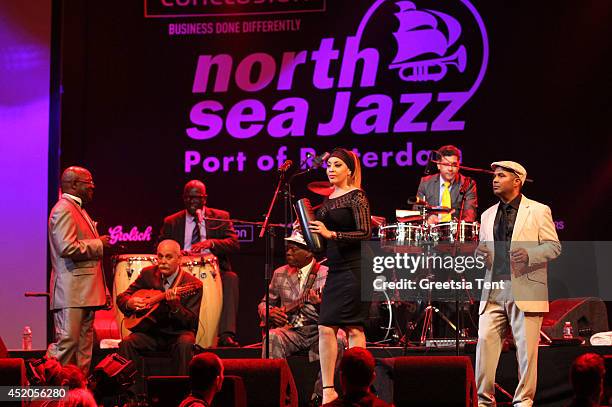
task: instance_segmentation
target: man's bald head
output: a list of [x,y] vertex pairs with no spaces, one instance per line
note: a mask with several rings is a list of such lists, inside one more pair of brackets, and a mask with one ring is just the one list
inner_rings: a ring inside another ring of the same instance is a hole
[[199,180],[191,180],[185,184],[184,189],[184,194],[185,194],[191,189],[195,188],[202,192],[204,196],[205,194],[206,196],[206,187],[204,183]]
[[187,182],[184,188],[183,198],[184,200],[185,208],[191,216],[196,216],[196,211],[203,208],[206,203],[207,194],[206,193],[206,188],[204,183],[198,180],[192,180]]
[[84,203],[89,202],[93,199],[94,185],[92,175],[88,170],[82,167],[72,166],[65,169],[61,177],[61,187],[63,192],[77,196],[82,199]]
[[165,239],[167,240],[164,240],[159,243],[157,249],[159,253],[160,250],[169,251],[170,251],[176,254],[180,255],[181,251],[180,244],[174,240],[170,239]]

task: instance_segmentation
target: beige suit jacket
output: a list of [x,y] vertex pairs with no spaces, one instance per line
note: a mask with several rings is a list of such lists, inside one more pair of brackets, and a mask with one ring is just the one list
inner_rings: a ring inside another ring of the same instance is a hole
[[[548,300],[547,263],[560,255],[561,247],[549,207],[536,201],[531,200],[524,196],[521,200],[514,227],[510,246],[511,250],[518,248],[525,248],[529,256],[529,263],[521,269],[512,269],[511,276],[511,286],[513,298],[518,308],[524,312],[548,312],[549,307]],[[493,227],[499,203],[487,209],[481,216],[480,241],[488,246],[494,259],[494,243]],[[482,315],[491,291],[483,288],[479,311]],[[492,269],[487,269],[485,276],[485,282],[492,282]]]
[[103,306],[106,301],[106,290],[102,266],[103,246],[95,227],[94,223],[76,202],[64,195],[56,204],[51,211],[48,224],[48,233],[52,266],[51,281],[51,310],[72,307],[92,307]]

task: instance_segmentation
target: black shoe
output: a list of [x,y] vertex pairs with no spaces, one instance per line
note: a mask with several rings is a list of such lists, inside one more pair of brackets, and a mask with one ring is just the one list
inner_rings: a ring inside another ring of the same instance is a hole
[[232,336],[228,335],[226,336],[220,337],[218,343],[217,347],[240,347],[240,345]]
[[314,395],[311,399],[308,404],[309,407],[320,407],[322,404],[322,397],[318,395]]

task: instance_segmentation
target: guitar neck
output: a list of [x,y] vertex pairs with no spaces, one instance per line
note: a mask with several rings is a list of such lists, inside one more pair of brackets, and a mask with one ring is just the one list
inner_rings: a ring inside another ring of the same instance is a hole
[[[308,296],[308,292],[304,292],[300,297],[300,298],[291,303],[286,306],[285,307],[285,312],[286,314],[290,314],[300,309],[306,302]],[[319,295],[321,290],[319,289],[318,289],[314,291],[318,295]]]
[[[176,293],[179,297],[188,294],[193,293],[195,286],[194,284],[189,284],[189,285],[177,287],[176,289]],[[160,292],[148,298],[149,305],[154,305],[164,300],[166,296],[165,292],[160,291]]]

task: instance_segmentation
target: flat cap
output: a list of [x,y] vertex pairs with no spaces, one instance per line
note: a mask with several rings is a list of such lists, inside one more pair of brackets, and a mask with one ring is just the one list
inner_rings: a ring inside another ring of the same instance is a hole
[[496,161],[491,164],[491,167],[494,171],[496,167],[500,167],[517,175],[521,181],[522,184],[524,184],[527,176],[527,172],[525,168],[520,164],[516,162],[512,161]]

